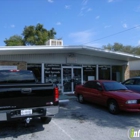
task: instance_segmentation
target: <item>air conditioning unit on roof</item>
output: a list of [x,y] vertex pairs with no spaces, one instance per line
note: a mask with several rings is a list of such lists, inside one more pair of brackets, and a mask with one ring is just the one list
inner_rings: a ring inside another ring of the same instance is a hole
[[53,46],[63,46],[63,40],[62,40],[51,39],[47,41],[46,44],[46,45]]

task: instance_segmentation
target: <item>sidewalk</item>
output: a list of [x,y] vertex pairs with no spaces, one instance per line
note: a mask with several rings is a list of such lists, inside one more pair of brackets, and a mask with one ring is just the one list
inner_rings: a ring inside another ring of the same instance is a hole
[[59,98],[59,102],[61,103],[62,102],[69,102],[70,99],[76,99],[76,96],[73,94],[66,94],[68,95],[61,94]]

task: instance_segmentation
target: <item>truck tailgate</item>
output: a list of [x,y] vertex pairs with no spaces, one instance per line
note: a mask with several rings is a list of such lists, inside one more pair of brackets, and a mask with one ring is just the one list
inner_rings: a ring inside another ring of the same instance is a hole
[[56,105],[58,104],[54,103],[54,86],[51,84],[12,84],[8,85],[8,84],[6,85],[0,85],[0,110],[7,109],[16,109],[23,108],[38,107],[50,105]]

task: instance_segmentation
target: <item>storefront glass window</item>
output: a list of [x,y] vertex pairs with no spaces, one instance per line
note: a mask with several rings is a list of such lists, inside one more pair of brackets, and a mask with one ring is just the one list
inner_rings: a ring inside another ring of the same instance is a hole
[[99,66],[99,79],[102,80],[110,80],[110,66],[102,65],[103,66]]
[[34,74],[38,81],[39,82],[41,82],[41,64],[27,64],[27,70],[29,70],[33,71]]
[[60,84],[61,82],[61,65],[59,64],[45,64],[44,69],[45,80],[46,84],[47,82]]
[[94,65],[89,65],[87,66],[83,66],[83,79],[84,83],[89,80],[95,80],[96,78],[96,66]]
[[118,81],[119,82],[123,81],[122,70],[122,66],[112,66],[112,80]]

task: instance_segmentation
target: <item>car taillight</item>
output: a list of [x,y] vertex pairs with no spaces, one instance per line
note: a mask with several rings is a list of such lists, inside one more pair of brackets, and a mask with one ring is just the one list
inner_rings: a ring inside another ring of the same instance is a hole
[[57,87],[55,89],[54,87],[55,98],[55,102],[58,101],[59,101],[59,91]]

